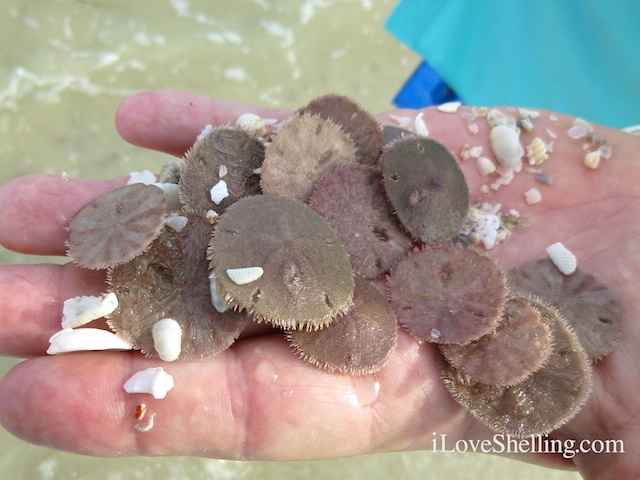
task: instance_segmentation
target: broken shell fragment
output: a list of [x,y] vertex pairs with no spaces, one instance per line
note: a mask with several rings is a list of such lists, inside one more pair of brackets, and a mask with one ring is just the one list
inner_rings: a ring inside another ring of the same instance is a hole
[[93,269],[102,269],[127,262],[146,249],[149,244],[158,236],[164,224],[167,206],[166,196],[162,190],[154,186],[141,184],[134,184],[124,186],[103,195],[81,210],[70,223],[67,255],[82,267]]
[[452,239],[457,235],[469,209],[469,191],[466,181],[457,161],[445,146],[429,138],[417,137],[398,140],[387,148],[382,157],[383,185],[388,198],[398,218],[410,234],[425,243],[435,243]]
[[118,301],[116,295],[112,293],[106,293],[100,296],[78,296],[64,301],[63,307],[62,328],[75,328],[86,324],[96,319],[104,317],[113,312],[118,305]]
[[436,343],[453,343],[464,344],[476,340],[494,329],[502,314],[507,293],[505,272],[490,258],[472,251],[455,247],[450,243],[428,246],[405,257],[387,279],[390,303],[400,322],[415,338]]
[[557,309],[573,328],[590,359],[598,359],[608,354],[612,349],[620,335],[623,317],[621,302],[615,292],[596,276],[577,268],[573,274],[567,276],[561,273],[549,258],[542,258],[538,260],[527,262],[511,269],[507,272],[508,282],[511,291],[523,295],[534,295],[541,298]]
[[497,125],[491,129],[490,136],[491,147],[496,158],[502,166],[514,168],[518,165],[525,152],[520,142],[518,132],[513,128],[503,125]]
[[[335,234],[326,221],[306,205],[288,198],[268,195],[259,195],[241,199],[232,205],[219,219],[209,249],[210,266],[217,282],[217,286],[226,299],[236,304],[239,309],[245,309],[259,321],[266,321],[287,328],[303,328],[317,329],[331,322],[332,318],[350,308],[353,296],[353,273],[347,254]],[[264,272],[259,278],[247,284],[237,285],[227,274],[227,270],[242,265],[260,265]]]
[[123,350],[129,350],[133,349],[133,345],[121,336],[105,330],[94,328],[79,328],[77,329],[65,328],[52,335],[49,340],[50,344],[46,354],[53,355],[63,353],[82,351]]
[[561,242],[557,242],[546,248],[546,252],[551,260],[558,269],[561,272],[565,275],[570,275],[575,272],[577,265],[577,260],[574,254],[565,247]]
[[166,226],[177,232],[181,230],[187,225],[188,221],[187,217],[180,215],[172,214],[167,217],[165,221]]
[[145,423],[139,423],[135,425],[134,426],[134,427],[138,432],[145,433],[149,431],[153,428],[154,425],[155,413],[152,413],[149,418],[149,420]]
[[483,156],[479,156],[477,160],[477,168],[481,176],[484,177],[491,173],[496,172],[496,165],[488,158]]
[[229,191],[228,191],[226,182],[223,180],[219,180],[210,190],[210,196],[212,201],[218,206],[223,200],[229,196]]
[[181,352],[182,330],[178,322],[169,318],[163,318],[154,324],[152,328],[152,332],[154,347],[161,360],[168,362],[175,361],[179,357]]
[[287,336],[292,345],[304,360],[328,370],[359,375],[374,373],[383,367],[397,343],[397,325],[394,313],[383,295],[371,284],[359,276],[355,279],[354,304],[349,312],[334,319],[331,324],[317,331],[293,330],[287,332]]
[[238,285],[244,285],[253,282],[258,279],[263,275],[264,271],[261,267],[246,267],[244,268],[239,268],[227,269],[226,272],[229,277],[232,281]]
[[128,393],[143,393],[150,394],[157,399],[163,399],[169,391],[173,388],[174,384],[173,377],[169,374],[161,367],[153,367],[138,371],[131,376],[124,384],[124,390]]
[[541,200],[541,195],[539,191],[535,188],[531,188],[524,193],[526,203],[531,205],[532,204],[539,203]]
[[588,168],[595,169],[599,166],[601,157],[601,150],[594,150],[596,151],[589,152],[585,155],[584,160],[584,165]]

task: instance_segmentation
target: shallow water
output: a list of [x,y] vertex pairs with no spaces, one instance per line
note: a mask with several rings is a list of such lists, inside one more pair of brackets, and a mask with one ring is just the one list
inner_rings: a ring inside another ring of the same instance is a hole
[[[144,169],[157,170],[168,156],[130,146],[119,138],[112,123],[116,105],[130,94],[155,88],[172,88],[275,107],[298,107],[320,94],[335,92],[350,95],[373,113],[391,108],[391,99],[420,60],[384,31],[381,24],[396,3],[389,0],[247,0],[156,0],[151,15],[148,1],[102,0],[4,0],[0,12],[0,183],[28,173],[42,172],[88,178],[106,178]],[[471,472],[478,478],[512,478],[515,470],[520,479],[544,478],[548,480],[578,478],[577,474],[548,470],[489,455],[417,452],[382,454],[327,461],[301,462],[239,462],[180,457],[166,458],[122,458],[106,459],[80,456],[26,444],[0,428],[0,478],[53,480],[74,478],[109,479],[217,479],[346,478],[463,479]],[[44,259],[23,256],[1,249],[0,264],[38,262]],[[0,377],[19,360],[0,358]]]

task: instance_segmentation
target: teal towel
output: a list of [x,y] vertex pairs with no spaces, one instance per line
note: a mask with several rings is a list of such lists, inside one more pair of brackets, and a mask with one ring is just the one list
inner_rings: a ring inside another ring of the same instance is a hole
[[396,38],[422,56],[469,105],[515,105],[534,108],[544,108],[585,118],[591,121],[618,128],[640,124],[640,0],[401,0],[384,25]]

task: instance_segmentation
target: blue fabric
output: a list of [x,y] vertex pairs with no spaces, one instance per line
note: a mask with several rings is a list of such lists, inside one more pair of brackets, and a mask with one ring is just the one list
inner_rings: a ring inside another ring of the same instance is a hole
[[452,89],[470,105],[513,105],[554,110],[618,128],[640,124],[640,1],[629,0],[401,0],[385,24],[386,28],[402,42],[421,55]]
[[393,100],[393,104],[398,108],[412,108],[416,109],[428,106],[437,105],[447,102],[456,101],[461,101],[457,94],[451,90],[438,73],[426,62],[422,62],[416,69],[405,83],[402,88]]

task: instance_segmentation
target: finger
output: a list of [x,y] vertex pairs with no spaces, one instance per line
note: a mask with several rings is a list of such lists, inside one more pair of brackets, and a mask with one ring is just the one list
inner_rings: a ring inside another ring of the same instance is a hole
[[64,255],[66,250],[65,243],[68,236],[67,227],[78,211],[101,195],[126,183],[124,178],[109,180],[70,180],[60,176],[46,175],[31,175],[13,180],[0,187],[0,202],[3,206],[3,214],[0,218],[0,244],[9,249],[27,254],[46,255]]
[[180,156],[193,144],[196,138],[208,124],[219,126],[235,124],[237,118],[244,113],[253,113],[265,118],[284,120],[292,111],[288,109],[270,109],[171,90],[156,90],[135,95],[122,102],[116,113],[116,127],[123,139],[135,145]]
[[[419,345],[402,333],[398,347],[385,368],[377,374],[359,377],[324,372],[297,358],[281,335],[239,342],[231,349],[208,361],[170,364],[149,360],[132,353],[72,354],[28,360],[14,367],[0,383],[0,421],[9,431],[30,442],[92,455],[196,455],[220,458],[282,460],[339,457],[375,451],[427,448],[434,429],[457,436],[468,428],[468,418],[444,390],[440,383],[435,348]],[[146,394],[126,394],[121,385],[138,369],[161,365],[174,378],[175,386],[165,399],[156,400]],[[135,431],[134,406],[144,402],[155,415],[154,427],[145,434]]]

